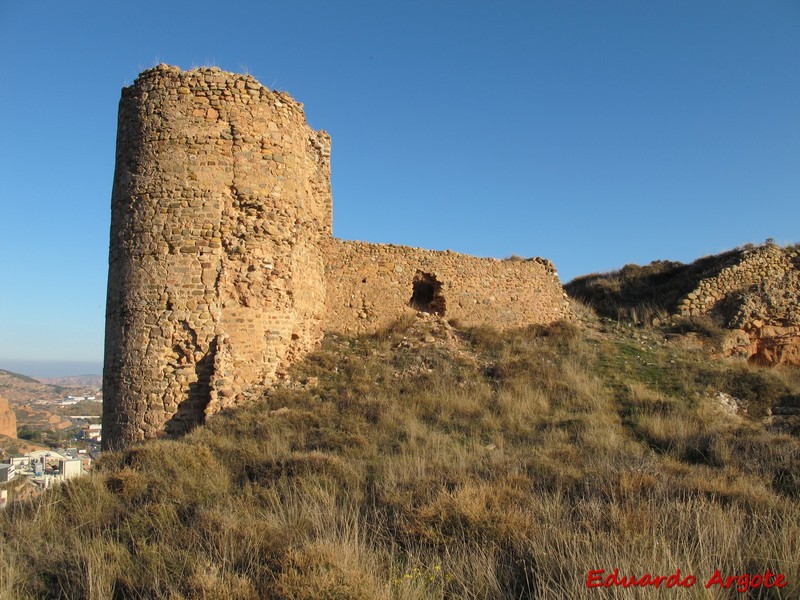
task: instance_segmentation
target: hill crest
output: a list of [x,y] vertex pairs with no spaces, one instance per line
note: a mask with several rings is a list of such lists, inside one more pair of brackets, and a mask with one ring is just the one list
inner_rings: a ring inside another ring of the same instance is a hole
[[720,334],[720,350],[727,355],[741,356],[754,363],[770,366],[778,364],[800,365],[800,247],[796,245],[784,247],[768,242],[757,246],[747,246],[716,255],[701,258],[688,265],[669,261],[656,261],[645,266],[627,265],[618,271],[579,277],[564,286],[569,295],[588,304],[604,316],[657,324],[675,318],[706,318],[725,332]]

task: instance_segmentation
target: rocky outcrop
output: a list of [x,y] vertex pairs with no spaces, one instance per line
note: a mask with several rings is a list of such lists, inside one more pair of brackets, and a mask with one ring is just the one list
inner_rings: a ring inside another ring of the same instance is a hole
[[589,304],[601,315],[612,318],[656,325],[675,321],[674,316],[689,319],[710,316],[715,323],[727,330],[721,343],[723,355],[740,356],[760,365],[800,365],[800,246],[781,247],[769,241],[759,246],[749,245],[719,254],[701,258],[688,265],[667,261],[657,261],[644,266],[627,265],[621,270],[604,274],[594,274],[577,278],[564,287],[571,297]]
[[770,366],[784,364],[800,366],[800,255],[796,247],[783,248],[769,243],[743,252],[740,260],[720,270],[718,274],[703,281],[680,302],[679,314],[693,316],[714,314],[731,331],[722,344],[725,354],[741,356],[756,364]]
[[[741,250],[733,260],[729,259],[716,273],[712,273],[703,279],[679,301],[677,313],[684,315],[695,316],[720,309],[732,318],[747,308],[744,304],[754,293],[767,293],[771,296],[777,297],[787,294],[794,294],[794,308],[797,308],[797,296],[796,280],[791,277],[797,274],[797,251],[793,248],[785,249],[770,243]],[[790,303],[782,302],[778,309],[781,314],[791,307]],[[757,306],[751,306],[751,313],[757,312]]]
[[751,332],[752,352],[749,356],[751,362],[766,365],[786,364],[800,366],[800,326],[783,327],[771,326],[765,326]]
[[16,438],[17,434],[16,423],[16,417],[7,400],[1,397],[0,398],[0,435]]

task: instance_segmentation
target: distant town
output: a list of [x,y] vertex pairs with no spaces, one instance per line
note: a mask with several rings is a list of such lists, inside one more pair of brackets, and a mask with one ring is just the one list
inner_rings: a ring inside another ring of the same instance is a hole
[[[21,485],[14,487],[12,491],[17,492],[16,496],[30,496],[55,484],[59,484],[72,478],[81,476],[90,471],[95,455],[86,450],[80,450],[76,448],[68,448],[61,450],[42,450],[29,452],[21,456],[7,458],[8,462],[0,463],[0,509],[4,508],[9,500],[9,490],[4,488],[4,484],[13,483],[17,480],[22,480]],[[34,488],[26,487],[32,484]]]
[[4,508],[10,501],[32,497],[53,486],[90,472],[100,452],[102,395],[100,379],[83,380],[75,386],[40,380],[13,372],[0,369],[0,509]]

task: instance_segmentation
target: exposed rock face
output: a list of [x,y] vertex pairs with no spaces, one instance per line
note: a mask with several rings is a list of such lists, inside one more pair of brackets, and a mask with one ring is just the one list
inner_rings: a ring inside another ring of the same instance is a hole
[[14,412],[11,408],[7,400],[1,397],[0,398],[0,435],[4,435],[10,437],[17,438],[16,417]]
[[732,356],[740,356],[747,359],[752,363],[764,366],[773,366],[782,364],[800,366],[800,326],[750,325],[745,329],[733,329],[723,343],[723,350],[725,354]]
[[753,341],[752,352],[748,358],[756,364],[771,365],[786,364],[800,366],[800,326],[785,327],[766,326],[752,331],[751,340]]
[[205,68],[186,72],[161,64],[145,72],[121,96],[112,207],[103,388],[103,444],[108,449],[158,435],[183,433],[224,407],[246,399],[257,386],[274,382],[285,369],[317,345],[325,331],[358,332],[376,331],[413,309],[463,321],[509,327],[572,318],[571,308],[551,262],[540,259],[502,261],[401,247],[337,241],[331,236],[330,137],[307,126],[302,106],[283,93],[270,92],[251,77]]

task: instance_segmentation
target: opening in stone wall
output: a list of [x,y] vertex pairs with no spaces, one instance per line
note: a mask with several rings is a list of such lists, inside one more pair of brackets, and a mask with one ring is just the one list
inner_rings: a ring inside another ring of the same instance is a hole
[[211,342],[208,351],[198,362],[192,363],[194,353],[200,349],[196,341],[196,334],[185,324],[181,324],[192,334],[192,344],[183,346],[178,344],[175,348],[177,354],[183,354],[191,357],[186,366],[194,365],[196,380],[188,385],[187,395],[178,405],[175,413],[164,425],[164,432],[169,436],[179,436],[189,432],[197,426],[205,423],[205,412],[211,398],[211,381],[214,371],[214,361],[217,348],[217,341],[215,337]]
[[417,270],[413,280],[413,292],[409,304],[413,309],[420,311],[444,316],[446,307],[445,298],[441,291],[442,285],[434,275]]

